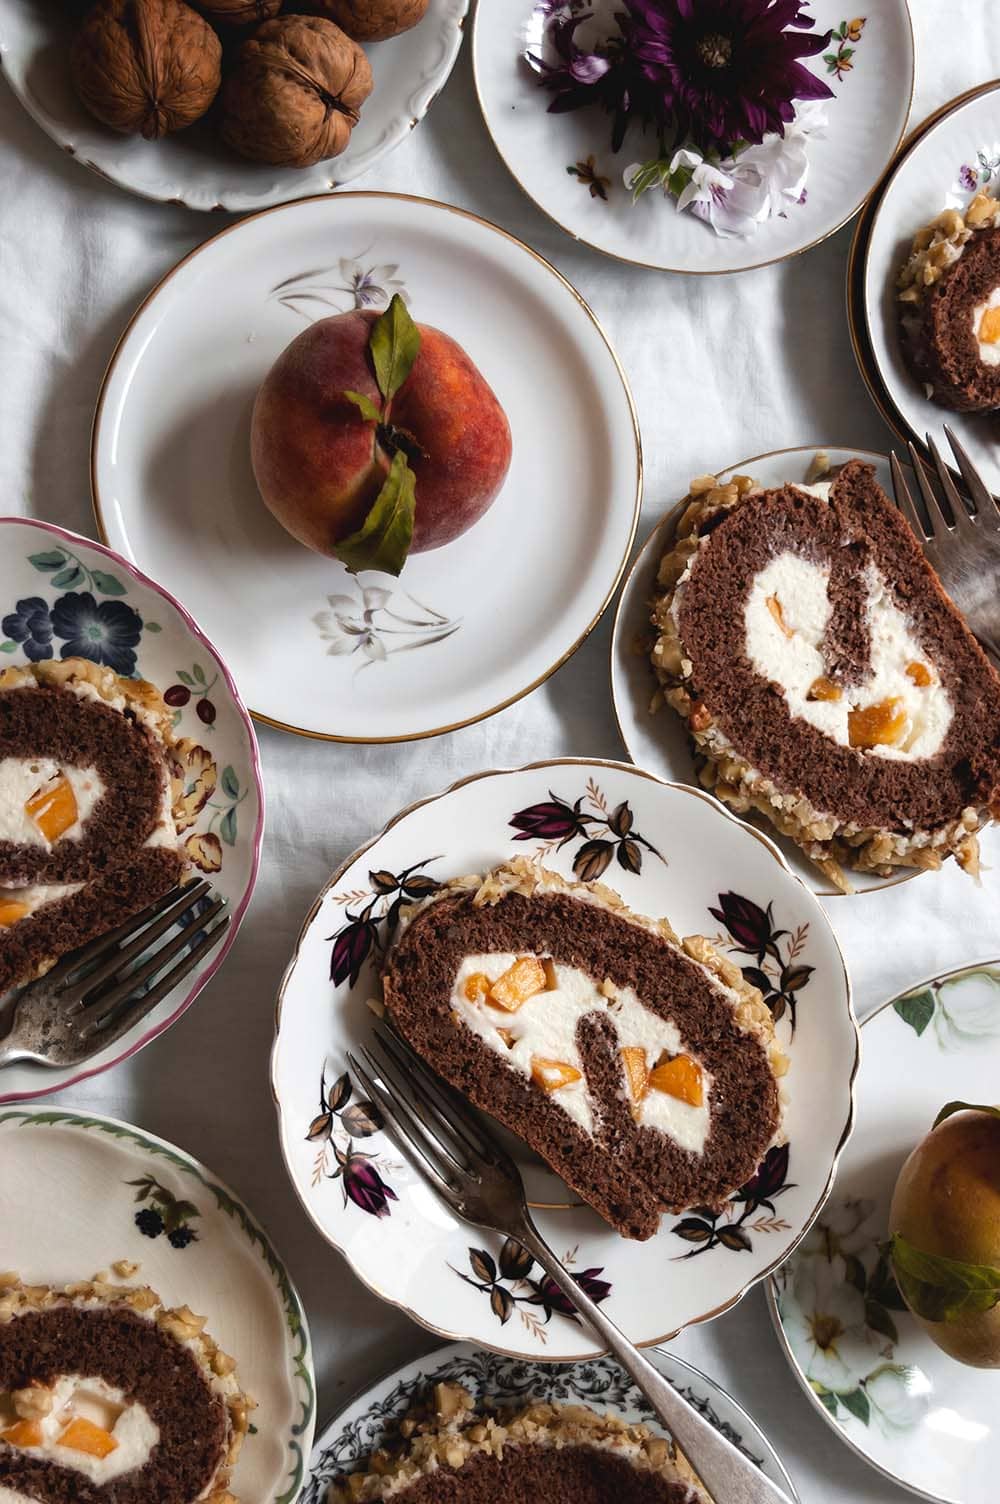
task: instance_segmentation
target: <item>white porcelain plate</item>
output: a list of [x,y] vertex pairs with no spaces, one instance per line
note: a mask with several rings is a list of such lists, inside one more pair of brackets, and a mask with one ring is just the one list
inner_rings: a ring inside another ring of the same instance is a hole
[[185,741],[190,823],[182,837],[190,858],[229,902],[232,921],[227,938],[131,1032],[81,1066],[55,1069],[19,1063],[0,1070],[0,1103],[42,1095],[74,1084],[127,1058],[160,1034],[185,1011],[222,964],[236,936],[256,883],[263,834],[264,804],[258,748],[252,724],[229,671],[211,643],[180,603],[121,557],[98,544],[52,525],[19,517],[1,517],[0,522],[0,667],[36,660],[82,655],[123,675],[145,677],[167,695],[175,713],[175,735]]
[[[342,194],[295,203],[246,220],[212,239],[170,273],[135,315],[114,357],[102,390],[94,431],[93,492],[100,526],[110,542],[184,595],[228,656],[254,714],[291,730],[343,740],[388,741],[418,737],[480,719],[535,687],[580,644],[609,601],[629,554],[639,507],[641,459],[633,402],[617,360],[585,302],[545,260],[500,229],[461,211],[425,200],[380,194]],[[264,509],[249,459],[250,413],[257,389],[277,355],[310,321],[359,306],[383,307],[396,290],[407,296],[415,319],[446,330],[464,346],[506,408],[513,435],[513,462],[501,494],[483,518],[453,544],[410,557],[399,580],[367,571],[359,577],[296,543]]]
[[[913,78],[913,40],[906,0],[889,0],[869,9],[857,39],[833,39],[823,54],[806,61],[832,88],[826,135],[811,140],[806,202],[791,204],[785,216],[772,217],[749,238],[720,238],[708,226],[651,191],[634,206],[622,179],[626,166],[656,154],[655,140],[632,129],[617,155],[610,148],[610,117],[592,107],[565,114],[546,113],[551,97],[522,59],[533,0],[491,0],[477,8],[473,33],[473,60],[479,97],[487,128],[512,175],[538,206],[572,236],[616,258],[664,270],[701,273],[745,270],[791,256],[821,241],[855,214],[890,160],[903,135],[909,111]],[[808,10],[820,30],[846,27],[850,14],[838,0],[814,0]]]
[[995,414],[955,413],[927,399],[923,385],[912,375],[902,355],[896,277],[910,250],[915,232],[947,207],[965,207],[978,189],[1000,193],[1000,122],[998,118],[999,83],[993,83],[948,111],[919,132],[880,191],[859,276],[863,304],[860,314],[876,371],[891,408],[887,416],[922,446],[929,431],[944,453],[949,453],[942,426],[949,423],[994,493],[1000,495],[1000,435]]
[[30,0],[2,0],[0,7],[0,63],[7,80],[24,107],[53,140],[89,168],[127,190],[149,199],[181,202],[194,209],[244,212],[314,193],[330,191],[368,171],[387,152],[400,143],[422,119],[449,76],[462,42],[462,26],[470,0],[430,0],[424,20],[402,36],[366,47],[375,84],[345,153],[305,169],[283,168],[254,163],[229,150],[206,120],[159,141],[117,135],[90,116],[76,97],[69,71],[69,51],[73,30],[73,7]]
[[646,1242],[624,1241],[513,1138],[543,1233],[635,1342],[659,1343],[687,1324],[720,1314],[789,1253],[821,1207],[852,1116],[852,1084],[859,1045],[842,957],[820,904],[789,871],[770,842],[726,813],[713,798],[616,763],[564,760],[476,776],[403,813],[334,875],[310,912],[282,987],[271,1073],[283,1151],[292,1182],[315,1224],[373,1290],[443,1336],[467,1339],[510,1354],[553,1360],[592,1354],[595,1338],[566,1312],[550,1281],[503,1248],[503,1239],[459,1222],[406,1163],[392,1140],[373,1130],[368,1108],[343,1077],[345,1052],[364,1043],[372,1021],[367,1002],[377,991],[377,967],[397,906],[449,877],[484,870],[516,854],[538,856],[564,875],[601,874],[637,912],[668,917],[680,934],[708,933],[741,965],[762,965],[791,1067],[785,1079],[787,1143],[772,1149],[754,1178],[716,1215],[665,1216],[658,1234]]
[[833,1193],[814,1229],[767,1289],[773,1318],[789,1363],[815,1407],[853,1449],[895,1482],[941,1504],[995,1504],[1000,1466],[1000,1371],[969,1369],[942,1353],[905,1310],[877,1247],[888,1235],[887,1217],[895,1181],[906,1157],[932,1126],[941,1107],[950,1100],[994,1103],[1000,1074],[1000,961],[969,966],[921,984],[886,1004],[863,1023],[863,1063],[858,1077],[857,1129],[838,1171]]
[[149,1283],[169,1305],[185,1305],[208,1318],[208,1332],[236,1359],[241,1384],[259,1403],[234,1475],[233,1489],[242,1504],[294,1504],[301,1490],[315,1423],[315,1387],[308,1329],[297,1291],[268,1237],[237,1196],[185,1152],[129,1124],[64,1110],[40,1111],[0,1110],[0,1207],[17,1209],[0,1220],[0,1265],[30,1281],[63,1285],[90,1278],[122,1258],[141,1264],[133,1282]]
[[[603,1358],[572,1366],[523,1362],[461,1343],[443,1347],[392,1372],[355,1397],[330,1424],[316,1443],[301,1504],[325,1504],[327,1490],[333,1481],[356,1470],[374,1450],[396,1438],[396,1424],[424,1399],[436,1383],[459,1383],[471,1393],[478,1404],[515,1408],[533,1401],[585,1405],[601,1412],[612,1411],[629,1421],[659,1426],[647,1402],[614,1361]],[[794,1501],[799,1496],[764,1434],[729,1394],[689,1364],[665,1351],[652,1351],[648,1357],[673,1386]]]

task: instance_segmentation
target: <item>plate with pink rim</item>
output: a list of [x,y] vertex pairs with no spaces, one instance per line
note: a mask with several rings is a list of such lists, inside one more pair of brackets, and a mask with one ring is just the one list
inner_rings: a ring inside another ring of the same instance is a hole
[[264,826],[264,796],[256,735],[232,676],[218,652],[180,602],[119,555],[97,543],[45,522],[12,516],[0,518],[0,665],[82,656],[125,677],[143,677],[158,686],[171,706],[186,777],[186,812],[179,830],[187,857],[229,902],[232,919],[229,934],[216,951],[128,1034],[81,1066],[55,1069],[19,1063],[0,1070],[0,1103],[36,1097],[71,1086],[129,1057],[166,1030],[189,1007],[223,963],[239,929],[256,883]]
[[819,1213],[852,1123],[852,1084],[858,1058],[858,1037],[842,955],[819,902],[791,872],[773,844],[698,790],[670,784],[622,763],[569,759],[473,776],[398,815],[334,874],[308,915],[279,993],[271,1073],[282,1150],[293,1185],[314,1224],[372,1290],[442,1336],[470,1340],[504,1354],[554,1361],[591,1355],[595,1344],[524,1250],[456,1219],[415,1173],[346,1072],[345,1055],[368,1037],[381,957],[402,903],[431,894],[440,882],[521,855],[534,856],[565,876],[609,882],[635,911],[668,918],[681,934],[709,934],[738,965],[760,969],[780,1041],[788,1055],[786,1136],[721,1212],[665,1216],[656,1235],[644,1243],[622,1239],[510,1135],[542,1232],[634,1341],[648,1345],[665,1340],[685,1325],[719,1315],[787,1256]]

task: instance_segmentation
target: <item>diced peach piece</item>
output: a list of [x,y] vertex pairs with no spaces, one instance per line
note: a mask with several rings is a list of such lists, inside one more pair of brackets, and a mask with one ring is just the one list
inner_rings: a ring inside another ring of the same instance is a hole
[[1000,308],[987,308],[984,312],[980,321],[978,337],[982,343],[995,344],[1000,340]]
[[702,1106],[704,1101],[703,1073],[699,1064],[690,1057],[679,1055],[657,1065],[649,1075],[649,1088],[667,1094],[696,1107]]
[[820,675],[810,686],[807,697],[810,701],[833,702],[839,701],[842,697],[842,689],[826,676]]
[[19,1420],[13,1425],[0,1433],[0,1439],[20,1448],[40,1447],[43,1442],[43,1434],[40,1422],[36,1420]]
[[642,1101],[649,1089],[649,1072],[647,1062],[646,1051],[640,1047],[623,1047],[620,1052],[632,1100],[637,1103]]
[[932,675],[928,666],[920,661],[913,661],[906,666],[906,674],[917,687],[927,687],[932,681]]
[[48,842],[54,843],[78,821],[78,807],[72,786],[65,774],[60,774],[37,790],[25,803],[24,809]]
[[546,990],[555,991],[559,989],[559,984],[556,972],[554,960],[550,957],[542,959],[542,964],[545,975],[546,985]]
[[770,613],[786,637],[791,638],[794,634],[794,630],[789,627],[785,621],[781,604],[779,599],[775,594],[766,598],[766,604]]
[[16,923],[29,913],[28,906],[15,900],[0,900],[0,928],[8,927]]
[[516,1042],[516,1038],[510,1030],[503,1028],[498,1028],[497,1033],[508,1049],[512,1048]]
[[862,708],[856,708],[848,712],[848,726],[849,742],[852,747],[870,748],[882,745],[893,745],[900,741],[905,732],[908,718],[902,700],[897,697],[890,697],[884,701]]
[[59,1437],[57,1445],[103,1459],[118,1448],[119,1443],[108,1431],[86,1418],[78,1417],[70,1421]]
[[489,987],[489,1001],[509,1012],[515,1012],[527,1001],[536,994],[547,989],[546,973],[542,964],[536,957],[521,957]]
[[581,1079],[581,1072],[567,1063],[537,1057],[533,1057],[531,1064],[531,1073],[533,1081],[545,1091],[554,1092]]
[[490,979],[483,972],[474,972],[467,977],[463,988],[466,999],[471,1002],[476,1002],[480,997],[484,997],[490,992]]

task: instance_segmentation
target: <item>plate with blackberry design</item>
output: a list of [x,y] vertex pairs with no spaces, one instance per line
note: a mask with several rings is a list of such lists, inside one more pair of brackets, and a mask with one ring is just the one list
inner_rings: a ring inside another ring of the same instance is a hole
[[228,904],[231,920],[226,938],[134,1028],[81,1065],[61,1069],[19,1062],[0,1068],[0,1103],[37,1096],[72,1085],[134,1054],[178,1019],[223,963],[250,901],[259,865],[264,813],[257,741],[247,710],[226,665],[182,604],[117,553],[56,526],[19,517],[0,518],[0,783],[0,1036],[6,1034],[16,990],[56,958],[132,917],[187,874],[205,875]]
[[[315,1423],[315,1387],[308,1327],[295,1286],[268,1236],[236,1194],[183,1150],[126,1123],[65,1109],[0,1108],[0,1205],[18,1210],[0,1225],[0,1409],[5,1446],[0,1447],[0,1494],[20,1498],[19,1479],[33,1498],[50,1468],[80,1476],[86,1489],[124,1499],[234,1497],[244,1504],[294,1504],[303,1486]],[[25,1373],[38,1383],[38,1403],[27,1407],[11,1389],[22,1389]]]
[[1000,781],[1000,679],[942,588],[890,497],[886,457],[845,449],[808,447],[755,457],[717,474],[692,479],[690,493],[654,530],[634,564],[618,606],[610,661],[613,699],[622,739],[638,766],[709,788],[728,805],[777,836],[794,869],[822,895],[865,891],[955,861],[974,878],[979,872],[979,832],[988,824]]
[[822,1204],[851,1121],[857,1035],[842,958],[823,910],[769,842],[701,791],[666,783],[624,764],[568,759],[476,775],[401,813],[332,877],[309,913],[280,991],[271,1074],[285,1165],[310,1218],[368,1286],[432,1330],[510,1355],[560,1362],[593,1354],[593,1339],[522,1247],[461,1223],[430,1193],[347,1070],[345,1056],[366,1043],[374,1011],[385,1013],[421,1056],[487,1114],[518,1160],[542,1232],[633,1340],[649,1346],[726,1309],[792,1249]]
[[[589,1411],[592,1442],[608,1450],[609,1435],[601,1435],[601,1421],[607,1415],[629,1427],[651,1429],[657,1436],[634,1441],[638,1431],[625,1436],[632,1446],[621,1451],[659,1455],[657,1424],[647,1403],[615,1363],[602,1358],[575,1365],[530,1363],[501,1356],[463,1343],[444,1347],[399,1368],[365,1389],[335,1418],[316,1442],[302,1504],[332,1504],[352,1474],[363,1472],[372,1452],[385,1449],[394,1458],[414,1454],[403,1435],[418,1416],[416,1450],[437,1451],[437,1432],[450,1423],[448,1445],[454,1445],[453,1430],[466,1431],[483,1417],[503,1415],[518,1425],[517,1416],[530,1406],[558,1407],[572,1406]],[[664,1350],[650,1353],[651,1361],[705,1417],[761,1467],[763,1474],[784,1489],[792,1501],[798,1498],[790,1478],[763,1433],[730,1395],[687,1363]],[[467,1450],[476,1457],[474,1441]]]

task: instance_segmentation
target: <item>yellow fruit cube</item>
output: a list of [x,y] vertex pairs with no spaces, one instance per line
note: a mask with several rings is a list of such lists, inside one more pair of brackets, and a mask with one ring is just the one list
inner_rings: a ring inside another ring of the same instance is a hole
[[475,1002],[488,994],[491,985],[488,977],[483,972],[474,972],[467,977],[463,988],[465,998],[471,1002]]
[[0,900],[0,928],[10,927],[29,914],[28,906],[15,900]]
[[646,1051],[640,1047],[623,1047],[620,1052],[627,1082],[632,1100],[636,1103],[641,1102],[649,1090],[649,1072],[647,1062]]
[[554,1092],[565,1086],[581,1080],[581,1072],[569,1064],[533,1056],[531,1064],[531,1076],[536,1085],[548,1092]]
[[699,1064],[690,1057],[683,1055],[678,1055],[657,1065],[649,1075],[649,1088],[667,1094],[696,1107],[702,1106],[704,1101],[703,1073]]
[[0,1433],[0,1439],[20,1448],[40,1447],[43,1442],[43,1436],[41,1424],[36,1420],[19,1420],[13,1425]]
[[848,728],[849,742],[852,747],[870,748],[882,745],[894,745],[902,739],[906,729],[908,718],[902,700],[895,696],[864,708],[856,708],[848,712]]
[[984,312],[980,321],[978,337],[982,343],[995,344],[1000,340],[1000,308],[987,308]]
[[78,807],[72,786],[64,774],[60,774],[37,790],[25,803],[24,809],[48,842],[54,843],[78,821]]
[[540,992],[547,990],[547,982],[544,967],[536,957],[521,957],[489,987],[489,1002],[509,1012],[515,1012],[528,1000]]
[[789,627],[785,621],[780,600],[776,595],[771,595],[765,600],[768,610],[786,637],[790,638],[794,636],[794,630]]
[[119,1443],[108,1431],[83,1417],[78,1417],[70,1421],[59,1437],[57,1445],[103,1459],[118,1448]]
[[906,674],[917,687],[925,687],[931,684],[932,676],[929,667],[921,661],[913,661],[906,666]]

